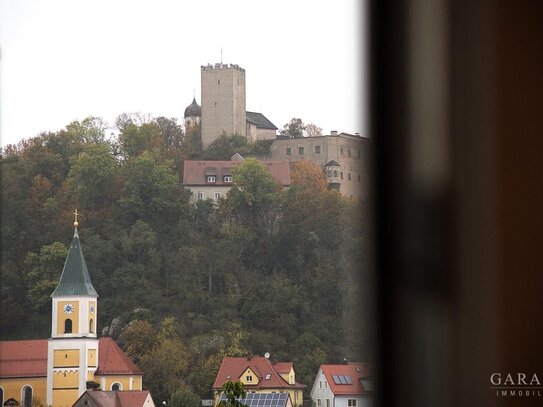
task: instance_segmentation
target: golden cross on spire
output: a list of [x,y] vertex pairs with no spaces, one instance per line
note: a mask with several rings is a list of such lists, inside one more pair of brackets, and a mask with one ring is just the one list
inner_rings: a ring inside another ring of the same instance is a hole
[[74,226],[77,227],[78,227],[78,212],[76,208],[74,213],[73,213],[75,216]]

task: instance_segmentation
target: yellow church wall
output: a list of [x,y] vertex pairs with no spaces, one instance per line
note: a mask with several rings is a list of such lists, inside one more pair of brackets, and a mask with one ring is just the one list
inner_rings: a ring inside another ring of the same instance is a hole
[[78,398],[78,389],[53,389],[52,400],[52,407],[72,407],[75,402]]
[[75,349],[71,349],[67,350],[54,350],[54,367],[79,367],[79,350]]
[[105,376],[106,380],[105,383],[105,387],[101,389],[104,390],[111,390],[111,386],[115,383],[120,383],[121,385],[121,390],[129,390],[129,377],[131,376]]
[[[66,319],[72,319],[72,333],[78,333],[79,325],[79,301],[71,301],[58,301],[57,306],[57,334],[60,335],[64,334],[64,330],[65,324]],[[65,314],[63,310],[64,306],[69,303],[72,304],[74,308],[73,312],[69,315]]]
[[27,385],[31,387],[33,391],[33,398],[34,400],[38,399],[41,403],[45,405],[46,399],[46,377],[38,377],[36,378],[14,378],[12,379],[8,378],[0,379],[0,385],[3,389],[4,395],[4,401],[10,398],[13,398],[22,404],[22,388]]
[[79,384],[79,371],[70,371],[55,371],[53,374],[53,389],[69,389],[78,388]]
[[133,385],[133,390],[142,390],[142,376],[134,376]]
[[94,349],[89,349],[88,352],[88,356],[87,358],[89,367],[96,367],[96,350]]

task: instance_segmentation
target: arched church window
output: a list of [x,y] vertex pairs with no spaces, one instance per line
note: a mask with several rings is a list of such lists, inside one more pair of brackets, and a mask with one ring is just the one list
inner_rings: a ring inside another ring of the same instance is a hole
[[90,333],[94,333],[94,326],[93,319],[90,319],[89,326],[89,331]]
[[4,397],[3,388],[0,387],[0,406],[3,406],[4,404]]
[[27,385],[28,386],[24,386],[22,391],[23,407],[31,407],[32,403],[33,392],[31,387]]
[[120,383],[116,382],[112,384],[111,389],[112,390],[122,390],[122,387]]
[[70,319],[66,319],[65,322],[64,333],[72,333],[72,320]]

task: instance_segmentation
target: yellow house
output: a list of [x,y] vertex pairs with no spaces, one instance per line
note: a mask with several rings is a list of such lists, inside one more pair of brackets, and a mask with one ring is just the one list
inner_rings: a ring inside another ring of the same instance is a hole
[[0,400],[3,406],[5,401],[12,398],[20,402],[21,407],[31,407],[32,400],[38,400],[45,405],[55,407],[71,407],[86,390],[89,385],[99,386],[102,390],[142,390],[142,373],[129,359],[110,337],[98,338],[96,333],[97,319],[98,295],[91,282],[79,240],[76,218],[74,234],[58,286],[51,295],[53,304],[52,311],[51,338],[38,340],[6,341],[0,342]]
[[244,384],[245,390],[249,393],[257,393],[261,394],[276,393],[289,393],[293,406],[301,406],[303,402],[303,390],[306,386],[295,381],[295,371],[292,362],[274,362],[269,359],[268,354],[264,357],[255,356],[247,357],[227,357],[223,359],[213,387],[216,403],[220,397],[222,385],[227,381],[235,382],[239,381]]

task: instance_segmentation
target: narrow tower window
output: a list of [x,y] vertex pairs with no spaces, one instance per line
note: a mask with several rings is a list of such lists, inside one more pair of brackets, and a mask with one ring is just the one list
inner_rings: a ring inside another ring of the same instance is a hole
[[32,388],[29,386],[25,386],[23,389],[22,394],[23,392],[23,407],[31,407],[32,403],[32,399],[33,395]]
[[89,326],[89,331],[90,333],[94,333],[94,326],[93,319],[90,319]]
[[66,319],[65,322],[64,333],[72,333],[72,320],[70,319]]

